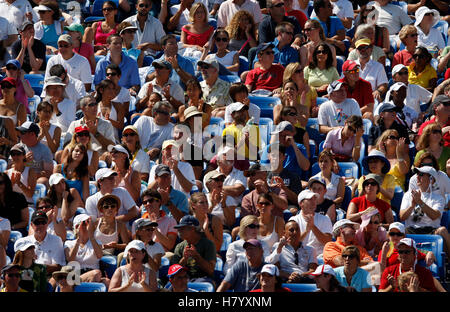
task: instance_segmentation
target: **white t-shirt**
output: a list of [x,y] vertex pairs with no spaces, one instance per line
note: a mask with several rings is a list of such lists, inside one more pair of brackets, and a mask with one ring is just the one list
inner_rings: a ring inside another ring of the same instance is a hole
[[[360,73],[360,77],[365,80],[366,80],[371,83],[372,89],[372,91],[375,91],[378,87],[379,86],[385,83],[386,83],[387,85],[388,81],[385,70],[382,64],[378,62],[373,60],[369,60],[366,64],[363,70],[361,67]],[[360,65],[360,63],[359,59],[355,61],[355,62]]]
[[150,159],[148,155],[144,150],[140,149],[139,149],[134,159],[131,164],[132,169],[135,171],[142,173],[149,173],[150,169]]
[[0,16],[5,18],[10,22],[12,27],[17,31],[26,19],[25,15],[27,10],[32,13],[33,17],[33,22],[35,23],[39,21],[39,17],[37,13],[32,8],[28,0],[15,0],[11,5],[4,0],[0,0]]
[[8,38],[9,35],[14,35],[18,34],[17,30],[12,23],[11,23],[5,18],[0,16],[0,40],[4,40]]
[[146,244],[146,250],[149,255],[153,258],[154,256],[158,254],[162,254],[164,257],[165,252],[163,247],[160,243],[156,242],[152,245]]
[[361,116],[361,111],[359,105],[355,99],[351,98],[347,98],[342,102],[338,104],[330,100],[325,102],[319,106],[318,119],[319,125],[324,125],[330,127],[344,126],[345,122],[350,116],[354,115]]
[[18,240],[25,240],[23,241],[32,242],[36,246],[35,251],[37,258],[35,262],[39,264],[47,265],[56,264],[63,266],[66,264],[63,243],[60,237],[58,236],[47,233],[43,241],[39,243],[35,238],[33,234]]
[[166,83],[163,88],[159,86],[156,83],[156,77],[155,79],[151,81],[144,84],[140,90],[138,94],[139,99],[143,99],[147,95],[149,83],[153,85],[153,92],[157,92],[158,93],[162,96],[163,100],[168,100],[164,95],[163,89],[164,87],[169,86],[170,86],[170,95],[178,101],[179,101],[183,104],[185,104],[185,99],[184,92],[180,85],[176,84],[176,83],[169,79],[167,83]]
[[420,27],[421,26],[416,26],[416,27],[418,34],[418,44],[419,46],[423,46],[427,48],[432,48],[436,46],[437,46],[439,50],[440,50],[446,47],[445,42],[443,37],[441,31],[435,28],[430,28],[428,35],[425,34]]
[[[259,124],[260,118],[261,109],[256,105],[252,103],[250,103],[248,112],[249,118],[254,117],[254,123]],[[230,106],[226,106],[225,111],[225,117],[224,122],[227,123],[232,123],[233,121],[230,110]]]
[[[412,227],[416,228],[430,226],[434,228],[439,228],[443,211],[446,204],[445,198],[437,192],[432,192],[430,193],[422,193],[421,198],[424,203],[432,209],[441,213],[440,217],[433,220],[426,215],[423,211],[418,205],[416,206],[411,214],[405,221],[405,227]],[[412,199],[411,191],[409,190],[404,195],[401,204],[400,211],[408,209],[411,205]],[[414,222],[414,216],[418,216],[417,222]]]
[[59,54],[51,57],[47,63],[45,75],[46,80],[50,75],[49,73],[50,69],[53,65],[60,64],[64,66],[67,71],[69,75],[81,81],[85,84],[93,82],[93,79],[89,62],[86,58],[76,53],[74,53],[73,57],[67,60],[63,59],[63,57]]
[[112,101],[112,102],[121,103],[121,104],[126,102],[130,102],[131,100],[131,96],[129,90],[123,87],[122,86],[119,93]]
[[[234,167],[233,167],[232,171],[227,176],[224,181],[223,186],[233,186],[236,184],[242,184],[246,189],[247,187],[247,178],[244,176],[243,171],[239,170]],[[229,196],[227,197],[231,199],[230,200],[232,206],[238,206],[242,201],[243,195],[241,194],[240,196],[236,197]],[[220,171],[218,167],[217,169],[215,170]]]
[[[130,210],[137,205],[129,193],[125,188],[119,187],[113,188],[112,194],[117,196],[121,199],[121,204],[117,215],[119,216],[127,214],[129,210]],[[97,208],[97,204],[99,200],[104,196],[100,191],[92,195],[87,198],[85,207],[86,213],[92,217],[92,221],[96,221],[97,218],[101,217],[101,215]]]
[[[335,15],[341,19],[348,18],[354,18],[354,14],[353,7],[350,1],[346,0],[339,0],[335,2],[331,1],[330,1],[333,7],[333,15]],[[315,10],[313,10],[311,14],[310,19],[316,18],[317,16],[315,12]]]
[[54,112],[50,121],[53,124],[55,124],[61,128],[62,133],[63,133],[67,132],[72,122],[75,121],[76,108],[76,104],[73,102],[68,98],[64,98],[63,101],[59,102],[58,104],[58,108],[62,115],[58,116]]
[[[180,16],[179,22],[176,28],[177,30],[181,32],[181,28],[185,25],[190,24],[189,17],[189,10],[186,8],[182,13]],[[173,5],[170,9],[171,16],[174,16],[180,9],[181,4],[176,4],[178,5]],[[194,3],[196,2],[198,1],[194,1]]]
[[[438,172],[437,170],[437,180],[436,182],[432,184],[432,189],[433,193],[436,193],[441,195],[442,197],[446,198],[446,194],[450,194],[450,179],[445,172],[439,170]],[[411,177],[411,178],[409,182],[409,189],[417,190],[418,189],[417,182],[417,174],[416,174]]]
[[257,1],[249,0],[245,0],[241,6],[236,5],[232,0],[227,0],[222,3],[219,8],[217,15],[217,27],[226,27],[231,21],[234,15],[240,10],[244,10],[250,13],[253,17],[255,24],[259,24],[262,21],[263,17],[261,13],[261,9],[259,4]]
[[[111,142],[116,142],[115,135],[115,131],[110,121],[98,118],[100,119],[97,119],[98,123],[97,127],[97,131],[101,134],[107,139],[113,141]],[[75,128],[86,124],[84,118],[76,120],[74,120],[70,125],[64,138],[64,142],[70,142],[71,138],[75,131]],[[102,145],[92,133],[90,134],[91,140],[91,149],[102,154],[107,151],[102,149]]]
[[[95,254],[94,248],[90,240],[83,246],[79,245],[78,250],[76,257],[74,261],[77,261],[80,265],[81,269],[99,269],[99,258]],[[76,240],[67,240],[64,244],[64,248],[72,249],[76,245]],[[97,242],[101,247],[101,242],[97,241]]]
[[[195,185],[196,181],[194,172],[192,167],[189,163],[182,161],[178,161],[178,167],[181,172],[183,175],[187,180]],[[190,190],[187,192],[184,191],[174,172],[171,169],[171,186],[175,189],[179,191],[184,193],[189,199],[190,196]],[[155,171],[157,166],[153,166],[150,171],[148,183],[150,184],[150,183],[154,182],[155,178]]]
[[[137,28],[134,38],[133,42],[133,46],[136,47],[144,43],[159,43],[162,37],[166,35],[166,34],[160,21],[156,18],[149,14],[146,22],[145,23],[144,30],[142,31],[137,20],[137,15],[134,15],[124,20],[125,21],[130,23]],[[149,49],[148,48],[148,52],[155,53],[156,51]]]
[[[419,114],[421,113],[420,104],[429,102],[431,99],[433,94],[421,86],[414,84],[407,84],[407,95],[405,101],[405,105],[411,108]],[[389,100],[390,96],[390,90],[388,90],[385,97],[386,100]],[[376,109],[376,115],[379,115],[378,109]],[[382,105],[378,105],[377,108],[378,108]]]
[[134,125],[137,128],[142,148],[148,148],[149,150],[153,148],[161,148],[164,141],[172,138],[172,132],[174,125],[170,121],[167,125],[161,126],[157,125],[154,121],[153,117],[145,116],[140,116]]
[[[69,82],[66,86],[65,91],[69,99],[76,104],[78,103],[81,98],[87,95],[85,87],[83,83],[79,80],[69,76]],[[46,94],[45,89],[44,89],[41,94],[41,98],[45,98]]]
[[388,30],[390,35],[397,35],[401,28],[406,25],[414,23],[413,22],[406,12],[405,13],[401,7],[390,3],[386,5],[381,7],[378,2],[375,2],[374,5],[378,11],[379,15],[377,21],[377,25],[382,27],[386,27]]
[[[329,233],[332,234],[332,230],[333,226],[331,220],[327,215],[323,215],[315,212],[314,219],[314,224],[321,232],[325,234]],[[323,253],[324,244],[320,243],[319,241],[312,231],[310,231],[303,240],[303,243],[315,249],[317,256],[320,257]],[[291,217],[288,221],[293,220],[297,222],[300,228],[300,231],[303,233],[306,229],[307,224],[303,217],[301,212],[296,215]]]

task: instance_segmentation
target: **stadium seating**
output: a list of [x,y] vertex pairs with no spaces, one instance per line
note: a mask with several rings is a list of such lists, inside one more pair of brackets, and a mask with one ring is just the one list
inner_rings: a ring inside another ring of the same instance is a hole
[[288,283],[283,283],[282,286],[283,287],[289,288],[292,292],[314,292],[318,290],[316,284],[306,284]]
[[22,232],[12,230],[11,232],[10,230],[10,236],[8,242],[8,244],[6,250],[6,255],[12,259],[13,259],[15,254],[14,247],[15,242],[19,239],[23,237],[21,233]]
[[106,255],[108,256],[103,256],[100,260],[100,269],[105,272],[106,272],[107,277],[111,279],[117,267],[117,257],[115,256],[110,256]]
[[40,96],[43,90],[44,82],[44,75],[42,74],[25,74],[24,77],[30,84],[35,93],[35,95]]
[[219,117],[211,117],[210,120],[210,124],[205,128],[204,132],[205,134],[210,136],[211,138],[215,136],[222,136],[222,133],[225,128],[225,123],[223,119]]
[[45,185],[40,183],[37,183],[35,189],[35,191],[32,197],[34,205],[35,206],[36,206],[37,200],[42,197],[45,197],[47,190]]
[[[360,177],[358,164],[357,164],[353,162],[338,162],[338,164],[340,168],[339,175],[345,177],[351,178],[352,177]],[[313,176],[320,172],[320,168],[318,163],[317,162],[312,165],[311,175]]]
[[107,292],[107,288],[106,288],[105,284],[101,283],[89,282],[84,282],[79,285],[75,286],[74,291],[75,292]]
[[397,186],[396,185],[394,192],[394,196],[392,200],[391,201],[391,206],[392,210],[396,212],[397,216],[399,213],[401,204],[404,193],[401,187]]
[[226,252],[228,248],[232,241],[232,238],[230,234],[226,232],[223,232],[223,241],[220,250],[220,254],[223,260],[225,260],[225,258]]
[[3,159],[0,159],[0,172],[5,172],[7,169],[7,161]]
[[190,288],[196,290],[200,292],[214,292],[214,287],[211,283],[205,282],[191,282],[193,283],[188,283],[188,288]]
[[158,274],[158,275],[160,279],[165,278],[167,277],[169,266],[170,268],[170,262],[168,258],[164,257],[161,258],[161,263],[160,268]]
[[259,127],[262,149],[270,143],[271,133],[271,132],[273,128],[273,120],[270,118],[261,117],[259,123]]

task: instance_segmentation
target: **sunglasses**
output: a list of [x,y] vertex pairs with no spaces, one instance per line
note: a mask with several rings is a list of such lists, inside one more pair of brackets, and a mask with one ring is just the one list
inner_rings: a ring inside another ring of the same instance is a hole
[[143,200],[142,203],[145,205],[150,204],[156,201],[157,202],[159,203],[160,201],[160,199],[156,198],[151,198],[147,200]]
[[224,37],[222,38],[217,37],[215,40],[218,42],[222,42],[220,41],[225,42],[229,41],[227,40],[229,39]]
[[145,8],[143,7],[148,8],[151,7],[147,4],[139,4],[140,9],[141,8]]
[[420,167],[427,166],[431,166],[432,168],[433,164],[434,163],[422,163],[421,162]]
[[161,114],[167,116],[171,115],[170,114],[169,112],[161,110],[157,110],[156,113]]
[[323,54],[324,55],[328,53],[324,50],[317,50],[317,54]]
[[387,137],[389,138],[387,139],[395,140],[399,140],[399,137],[397,137],[392,135]]
[[412,251],[413,250],[398,250],[398,254],[410,254]]
[[399,232],[389,232],[389,234],[388,232],[389,236],[396,236],[400,237],[404,236],[404,234]]
[[112,11],[116,10],[112,7],[106,7],[101,10],[103,11]]
[[258,224],[253,224],[253,223],[247,226],[247,227],[251,229],[259,229],[260,227],[260,225]]
[[262,206],[268,206],[272,204],[273,203],[267,202],[259,202],[258,204]]
[[408,71],[402,71],[397,73],[400,75],[408,75]]
[[223,183],[225,179],[226,178],[215,178],[217,179],[212,179],[216,182],[222,182]]
[[21,274],[19,273],[7,273],[6,275],[11,278],[20,278],[21,276]]
[[53,206],[49,204],[47,205],[37,207],[37,209],[42,210],[47,209],[51,209],[52,207]]
[[297,113],[295,112],[290,112],[285,115],[292,116],[297,116]]
[[151,232],[152,232],[156,229],[152,227],[148,228],[141,229],[144,231]]
[[202,69],[205,69],[206,70],[210,68],[211,66],[207,64],[203,64],[198,66]]
[[61,48],[69,48],[69,45],[67,44],[58,44],[58,47]]
[[46,11],[40,10],[39,9],[38,14],[44,14],[48,12],[52,12],[50,11]]
[[435,129],[430,132],[433,134],[442,134],[442,131],[438,129]]
[[304,28],[304,30],[303,28],[304,32],[308,32],[313,30],[317,28]]
[[86,137],[90,136],[90,133],[88,132],[79,132],[81,133],[77,133],[76,136],[79,137]]
[[347,255],[342,255],[342,258],[346,259],[346,258],[350,259],[354,259],[356,256],[357,255],[349,254],[345,254]]
[[358,68],[356,68],[352,70],[348,70],[347,73],[351,74],[355,74],[360,72],[360,69]]
[[47,223],[47,221],[43,220],[37,220],[32,223],[35,225],[46,225]]
[[24,155],[20,152],[11,152],[10,154],[12,157]]
[[421,177],[425,176],[429,176],[427,173],[419,172],[416,174]]
[[92,103],[89,103],[85,106],[89,107],[93,107],[99,105],[95,102],[90,102]]
[[284,33],[292,36],[295,34],[292,32],[288,32],[286,30]]
[[1,84],[0,87],[2,89],[10,89],[14,88],[14,86],[8,83],[3,83],[5,84]]
[[17,67],[13,66],[7,66],[6,69],[10,71],[15,70],[17,70]]
[[277,7],[276,8],[284,7],[284,3],[279,3],[275,5],[272,5],[271,8]]
[[365,185],[366,186],[370,185],[373,186],[377,186],[378,184],[379,183],[372,181],[368,181],[370,182],[366,182]]
[[434,14],[430,12],[425,14],[423,15],[425,16],[434,16]]
[[410,37],[418,37],[418,33],[412,33],[414,34],[409,34]]
[[414,59],[418,58],[423,59],[427,57],[423,54],[414,54],[413,57]]
[[113,209],[117,208],[117,205],[115,204],[104,204],[106,205],[102,205],[102,209]]
[[119,75],[115,72],[108,72],[110,73],[106,73],[107,78],[109,76],[115,76]]
[[136,133],[132,132],[130,133],[126,133],[121,136],[126,137],[130,136],[133,137],[137,135]]
[[358,47],[357,50],[359,51],[363,51],[367,50],[370,46],[360,46],[362,47]]

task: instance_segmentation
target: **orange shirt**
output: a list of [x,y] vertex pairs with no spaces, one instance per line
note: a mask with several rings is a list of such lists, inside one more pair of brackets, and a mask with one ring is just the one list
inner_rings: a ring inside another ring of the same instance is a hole
[[[340,237],[339,236],[335,242],[329,242],[325,244],[323,251],[323,256],[324,264],[327,264],[335,268],[334,260],[337,256],[341,256],[344,249],[344,248],[349,245],[344,245]],[[373,261],[372,257],[369,255],[365,248],[355,244],[358,248],[360,252],[360,256],[361,260],[368,260]]]

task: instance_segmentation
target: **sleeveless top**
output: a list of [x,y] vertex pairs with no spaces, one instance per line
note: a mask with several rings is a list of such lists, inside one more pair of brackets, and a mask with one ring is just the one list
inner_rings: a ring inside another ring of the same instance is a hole
[[16,106],[18,107],[17,108],[16,111],[14,115],[6,116],[3,117],[9,118],[13,121],[15,126],[17,126],[17,114],[21,104],[20,104]]
[[[28,186],[28,176],[30,167],[25,167],[23,172],[21,173],[21,177],[20,181],[25,185]],[[16,184],[14,184],[13,189],[13,191],[20,193],[23,193],[19,186]],[[11,168],[6,171],[7,175],[8,173],[9,178],[11,178],[13,170],[13,168]],[[30,197],[25,196],[25,193],[24,195],[28,203],[33,203],[33,199]]]
[[192,45],[204,46],[208,41],[210,36],[214,30],[214,26],[210,26],[204,33],[200,34],[195,34],[187,30],[185,26],[183,26],[182,29],[186,34],[186,43]]
[[[126,269],[126,266],[121,266],[118,268],[121,272],[121,275],[122,279],[121,283],[121,287],[127,285],[130,277]],[[125,290],[123,291],[126,292],[144,292],[143,288],[140,284],[133,281],[132,285]],[[144,266],[144,271],[146,275],[145,282],[149,285],[150,268],[146,266]]]
[[214,59],[226,67],[229,66],[233,65],[233,60],[234,56],[239,52],[237,51],[231,51],[222,57],[218,57],[217,54],[218,53],[211,54],[206,58],[208,59]]
[[79,193],[81,197],[82,199],[83,197],[83,185],[82,181],[78,179],[74,180],[68,179],[65,174],[63,170],[64,164],[62,164],[61,167],[61,173],[64,177],[70,189],[71,188],[75,188]]
[[[119,240],[119,235],[117,229],[117,221],[115,221],[115,229],[114,233],[110,234],[104,234],[100,229],[100,225],[103,218],[100,218],[97,226],[94,232],[94,237],[97,241],[101,242],[102,246],[113,242],[118,242]],[[114,248],[107,248],[109,249],[104,249],[103,252],[106,255],[113,255],[115,250]]]
[[117,23],[116,26],[108,33],[104,33],[101,27],[102,26],[102,22],[99,22],[95,33],[94,44],[97,45],[105,45],[106,43],[106,39],[111,35],[116,33],[117,31]]
[[[330,184],[329,182],[326,187],[327,191],[324,197],[327,199],[333,200],[336,199],[337,192],[340,176],[332,172]],[[314,177],[318,177],[323,178],[322,172],[317,173]]]
[[53,47],[58,48],[57,43],[59,36],[57,33],[55,25],[55,23],[54,23],[50,25],[46,25],[42,24],[42,26],[44,33],[43,37],[40,39],[44,44],[49,45]]
[[[52,139],[54,138],[54,133],[56,128],[58,127],[53,124],[50,124],[49,131],[49,133]],[[46,138],[45,136],[41,139],[41,143],[47,146],[48,148],[48,143]]]
[[273,224],[274,222],[272,233],[268,235],[264,236],[260,236],[260,235],[257,236],[258,240],[265,242],[268,246],[270,251],[272,247],[279,239],[278,234],[277,235],[276,228],[277,216],[275,216],[274,219]]

